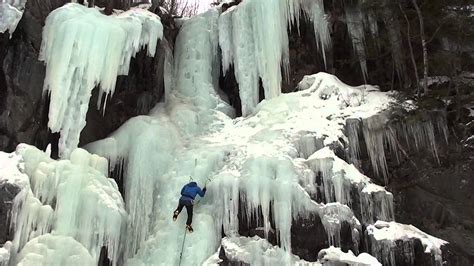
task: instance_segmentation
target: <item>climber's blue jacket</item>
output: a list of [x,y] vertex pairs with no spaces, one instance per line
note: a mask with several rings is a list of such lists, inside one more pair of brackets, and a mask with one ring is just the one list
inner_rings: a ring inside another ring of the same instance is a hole
[[182,198],[181,196],[181,200],[194,200],[194,199],[198,194],[201,198],[202,197],[204,196],[206,192],[206,188],[202,189],[195,183],[197,182],[190,182],[182,188],[181,192]]

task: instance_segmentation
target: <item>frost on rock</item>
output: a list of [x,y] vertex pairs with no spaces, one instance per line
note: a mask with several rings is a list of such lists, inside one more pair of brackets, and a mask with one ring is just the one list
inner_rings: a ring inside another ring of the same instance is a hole
[[[434,265],[442,265],[441,247],[449,242],[447,242],[427,234],[423,232],[411,225],[405,225],[394,222],[388,222],[378,221],[373,225],[368,226],[366,231],[367,237],[371,247],[371,253],[375,255],[384,265],[396,265],[397,241],[402,241],[402,243],[415,240],[420,240],[425,252],[426,253],[430,254]],[[413,264],[415,257],[415,244],[409,242],[403,249],[403,256],[407,259],[409,264]]]
[[86,116],[92,91],[96,85],[100,87],[98,106],[102,104],[104,109],[108,98],[114,92],[117,75],[128,75],[130,59],[144,46],[148,46],[148,55],[154,57],[158,40],[162,38],[163,30],[159,17],[142,9],[132,9],[119,15],[107,16],[103,15],[96,9],[87,7],[77,4],[68,4],[49,13],[43,32],[43,40],[40,53],[40,59],[47,65],[44,86],[44,91],[49,93],[50,97],[49,119],[48,126],[54,132],[60,132],[59,150],[61,157],[67,157],[78,144],[80,134],[86,123]]
[[47,234],[36,237],[27,243],[18,256],[17,263],[16,265],[22,266],[47,265],[69,265],[73,266],[90,265],[97,263],[84,246],[73,238],[69,236],[60,236]]
[[[12,227],[15,233],[10,259],[11,263],[20,263],[20,259],[26,266],[40,256],[44,256],[45,263],[57,256],[63,256],[64,260],[73,262],[86,261],[98,261],[101,247],[106,247],[108,251],[108,257],[116,264],[120,253],[120,238],[126,214],[124,210],[123,201],[115,181],[109,179],[104,176],[108,172],[107,160],[96,155],[92,155],[81,149],[77,149],[72,152],[70,160],[57,161],[50,159],[48,155],[34,147],[21,143],[14,154],[9,155],[13,162],[21,161],[17,170],[23,174],[22,178],[27,177],[26,183],[21,192],[15,197],[12,213]],[[86,252],[79,252],[79,258],[74,259],[79,244]],[[73,256],[68,259],[65,253]]]

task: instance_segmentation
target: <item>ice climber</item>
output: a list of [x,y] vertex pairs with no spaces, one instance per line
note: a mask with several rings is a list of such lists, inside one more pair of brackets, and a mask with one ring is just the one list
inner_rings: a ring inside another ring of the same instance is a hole
[[179,203],[177,208],[174,212],[173,217],[173,221],[176,221],[177,217],[184,207],[186,207],[187,213],[188,215],[186,224],[186,228],[189,232],[193,232],[193,229],[191,225],[192,221],[194,200],[197,194],[198,195],[203,198],[206,192],[206,186],[202,189],[198,186],[196,182],[190,182],[184,186],[181,190],[181,198],[179,199]]

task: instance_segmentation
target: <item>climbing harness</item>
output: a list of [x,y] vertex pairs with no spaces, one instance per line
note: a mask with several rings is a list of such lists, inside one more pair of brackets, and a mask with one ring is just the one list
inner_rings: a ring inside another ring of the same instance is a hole
[[179,262],[179,266],[181,266],[182,258],[184,247],[186,236],[187,232],[187,228],[185,226],[185,233],[184,235],[181,249]]

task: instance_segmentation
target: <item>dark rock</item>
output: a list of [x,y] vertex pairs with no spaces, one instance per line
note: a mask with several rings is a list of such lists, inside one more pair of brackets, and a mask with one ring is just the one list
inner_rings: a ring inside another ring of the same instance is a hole
[[310,215],[308,219],[299,218],[299,219],[293,222],[291,230],[291,235],[292,253],[298,256],[302,259],[309,261],[316,261],[318,258],[318,252],[330,246],[328,240],[328,236],[324,228],[318,215]]
[[429,253],[424,253],[425,249],[419,239],[412,239],[394,240],[393,242],[390,240],[377,240],[371,235],[365,235],[368,247],[368,251],[384,265],[397,265],[408,266],[421,265],[425,266],[432,265],[437,265],[433,254]]
[[0,244],[2,244],[13,239],[13,233],[10,229],[11,217],[11,212],[13,205],[13,201],[16,196],[21,190],[21,188],[14,184],[9,183],[5,182],[0,182]]
[[0,133],[6,141],[2,141],[1,150],[12,152],[18,143],[23,142],[34,145],[42,149],[46,148],[48,135],[47,122],[47,103],[42,96],[42,86],[45,73],[45,68],[43,64],[37,60],[38,56],[37,52],[31,44],[20,39],[15,38],[10,41],[7,49],[7,53],[3,62],[3,68],[5,83],[6,87],[0,88],[2,92],[1,94],[5,96],[3,100],[5,104],[1,109],[0,120]]
[[247,266],[250,264],[244,263],[246,262],[236,261],[232,261],[227,258],[226,254],[225,249],[221,246],[219,253],[219,257],[222,261],[219,264],[219,265],[224,266]]

